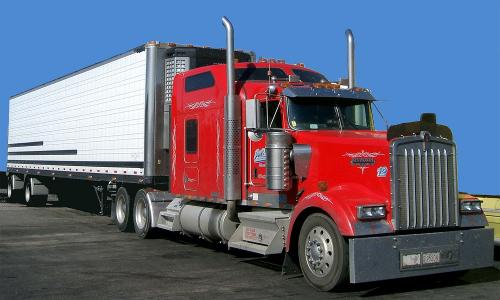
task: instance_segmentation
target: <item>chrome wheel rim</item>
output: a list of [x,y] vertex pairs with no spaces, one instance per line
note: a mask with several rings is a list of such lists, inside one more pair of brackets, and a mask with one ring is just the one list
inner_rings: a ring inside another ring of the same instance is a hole
[[324,277],[328,275],[332,268],[334,261],[334,254],[333,241],[329,232],[323,226],[316,226],[308,233],[305,246],[305,251],[306,261],[309,269],[316,277]]
[[147,210],[146,205],[143,199],[139,199],[136,203],[135,209],[134,210],[135,222],[137,227],[142,230],[145,226],[147,219]]
[[122,224],[125,220],[126,210],[126,202],[124,197],[123,196],[119,196],[116,200],[116,215],[118,223]]
[[26,185],[25,192],[25,202],[28,203],[30,202],[31,198],[31,194],[29,185]]

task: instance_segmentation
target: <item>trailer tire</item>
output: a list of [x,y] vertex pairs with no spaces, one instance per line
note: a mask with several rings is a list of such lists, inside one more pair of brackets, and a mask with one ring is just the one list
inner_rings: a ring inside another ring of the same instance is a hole
[[152,233],[151,221],[150,208],[148,204],[145,191],[141,189],[136,194],[134,201],[134,210],[133,214],[134,226],[135,231],[139,237],[144,239],[151,237]]
[[44,206],[46,205],[47,201],[48,195],[33,195],[31,188],[30,179],[28,176],[25,180],[24,189],[24,204],[29,207]]
[[328,291],[341,286],[347,281],[348,269],[348,247],[346,242],[331,218],[321,213],[314,213],[305,220],[299,234],[298,256],[301,269],[307,282],[313,287],[322,291]]
[[133,222],[132,221],[132,205],[130,197],[128,192],[125,187],[120,187],[117,192],[114,203],[115,214],[116,224],[120,231],[124,232],[128,232],[132,231]]
[[11,177],[8,178],[7,191],[7,201],[12,203],[16,202],[20,202],[21,194],[22,193],[18,190],[15,190],[13,189],[12,180],[15,180]]

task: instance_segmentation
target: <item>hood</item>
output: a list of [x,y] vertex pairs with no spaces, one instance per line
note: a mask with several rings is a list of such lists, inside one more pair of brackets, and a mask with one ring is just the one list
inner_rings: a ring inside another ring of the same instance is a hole
[[334,199],[345,204],[353,210],[358,203],[367,204],[385,204],[388,209],[390,208],[390,164],[389,143],[386,138],[386,131],[328,131],[296,131],[292,133],[296,144],[306,144],[311,146],[311,154],[308,177],[301,183],[306,195],[312,192],[318,191],[318,185],[319,181],[327,183],[327,192]]

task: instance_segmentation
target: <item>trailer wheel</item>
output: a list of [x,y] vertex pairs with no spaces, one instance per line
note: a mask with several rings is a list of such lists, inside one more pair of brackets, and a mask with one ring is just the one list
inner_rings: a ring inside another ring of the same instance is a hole
[[320,213],[316,213],[307,217],[300,231],[299,237],[298,254],[300,266],[307,282],[316,289],[323,291],[328,291],[340,286],[346,282],[348,273],[348,248],[346,243],[332,219],[325,215]]
[[27,177],[25,180],[24,191],[24,203],[25,205],[30,207],[41,206],[45,206],[47,201],[47,195],[33,195],[31,188],[30,180],[31,179]]
[[152,232],[151,224],[150,209],[146,197],[146,193],[142,189],[137,192],[135,197],[134,204],[134,227],[135,231],[139,237],[143,238],[147,238],[151,236],[151,230]]
[[20,197],[20,194],[18,190],[14,190],[13,187],[12,180],[15,180],[11,177],[8,178],[7,191],[7,198],[9,202],[18,202]]
[[124,232],[131,231],[132,227],[131,214],[132,213],[131,200],[128,192],[125,187],[120,187],[117,192],[115,200],[115,209],[116,223],[120,231]]

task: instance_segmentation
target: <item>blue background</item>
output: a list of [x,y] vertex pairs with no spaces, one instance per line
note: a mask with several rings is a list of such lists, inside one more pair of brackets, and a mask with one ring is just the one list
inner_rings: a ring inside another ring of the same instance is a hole
[[500,194],[500,58],[500,1],[375,1],[230,1],[226,2],[204,1],[77,1],[16,1],[0,3],[0,171],[6,168],[8,109],[9,96],[134,47],[149,40],[224,47],[225,38],[220,16],[227,15],[235,26],[236,48],[254,50],[258,56],[280,58],[293,63],[301,62],[335,80],[346,75],[346,56],[344,30],[350,26],[356,38],[357,84],[371,89],[376,97],[383,100],[380,105],[389,124],[417,120],[422,112],[436,112],[439,122],[452,127],[458,147],[459,171],[459,190],[473,193]]

